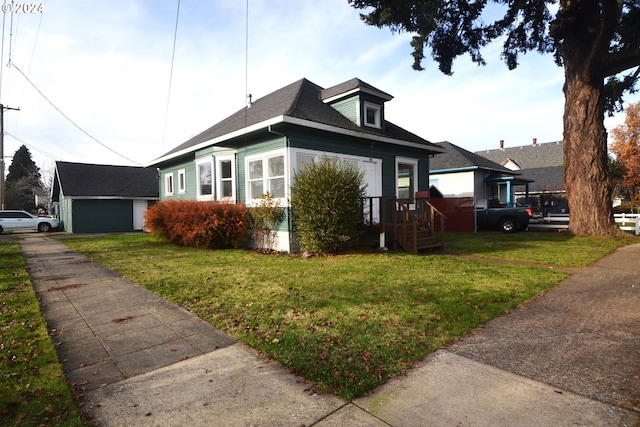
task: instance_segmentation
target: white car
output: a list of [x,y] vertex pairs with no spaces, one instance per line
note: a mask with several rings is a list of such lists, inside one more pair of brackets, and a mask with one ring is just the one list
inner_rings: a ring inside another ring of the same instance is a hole
[[47,232],[59,227],[59,222],[57,219],[47,216],[35,216],[23,210],[0,210],[0,234],[5,230],[36,230],[40,232]]

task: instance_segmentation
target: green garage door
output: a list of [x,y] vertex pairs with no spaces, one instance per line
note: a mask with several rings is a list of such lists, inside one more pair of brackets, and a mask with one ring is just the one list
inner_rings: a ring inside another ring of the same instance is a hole
[[119,232],[124,232],[133,231],[133,204],[132,200],[73,200],[73,233]]

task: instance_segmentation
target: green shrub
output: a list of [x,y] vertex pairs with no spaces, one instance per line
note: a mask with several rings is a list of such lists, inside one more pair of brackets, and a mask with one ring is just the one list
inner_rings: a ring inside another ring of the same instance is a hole
[[357,168],[334,159],[324,158],[319,162],[314,162],[303,170],[296,173],[291,191],[291,202],[293,223],[300,245],[300,249],[305,251],[333,253],[357,245],[362,228],[363,217],[362,212],[362,199],[365,194],[365,186],[363,182],[363,175]]
[[183,246],[211,249],[238,248],[247,240],[249,223],[248,210],[244,204],[235,204],[214,201],[208,202],[202,202],[186,200],[168,200],[156,204],[147,210],[145,217],[145,227],[154,235],[166,241]]
[[268,192],[261,196],[258,204],[249,210],[251,222],[251,231],[256,247],[264,249],[272,249],[276,241],[276,232],[284,217],[282,209],[279,200],[274,200],[273,196]]

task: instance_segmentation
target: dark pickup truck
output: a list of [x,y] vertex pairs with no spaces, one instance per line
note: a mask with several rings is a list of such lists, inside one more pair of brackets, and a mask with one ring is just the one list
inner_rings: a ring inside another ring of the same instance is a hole
[[503,204],[496,198],[480,199],[476,200],[476,204],[475,211],[477,228],[497,228],[508,233],[527,229],[532,212],[531,208],[516,206],[510,207]]

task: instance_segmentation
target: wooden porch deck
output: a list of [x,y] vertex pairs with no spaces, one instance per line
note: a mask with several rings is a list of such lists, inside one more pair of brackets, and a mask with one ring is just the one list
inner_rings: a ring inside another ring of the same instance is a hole
[[380,233],[380,247],[386,247],[386,234],[391,233],[393,248],[416,253],[420,251],[441,248],[445,245],[444,237],[445,221],[446,217],[441,212],[428,202],[428,199],[417,197],[411,200],[380,196],[378,197],[367,197],[363,202],[363,215],[365,219],[365,229],[372,233]]

